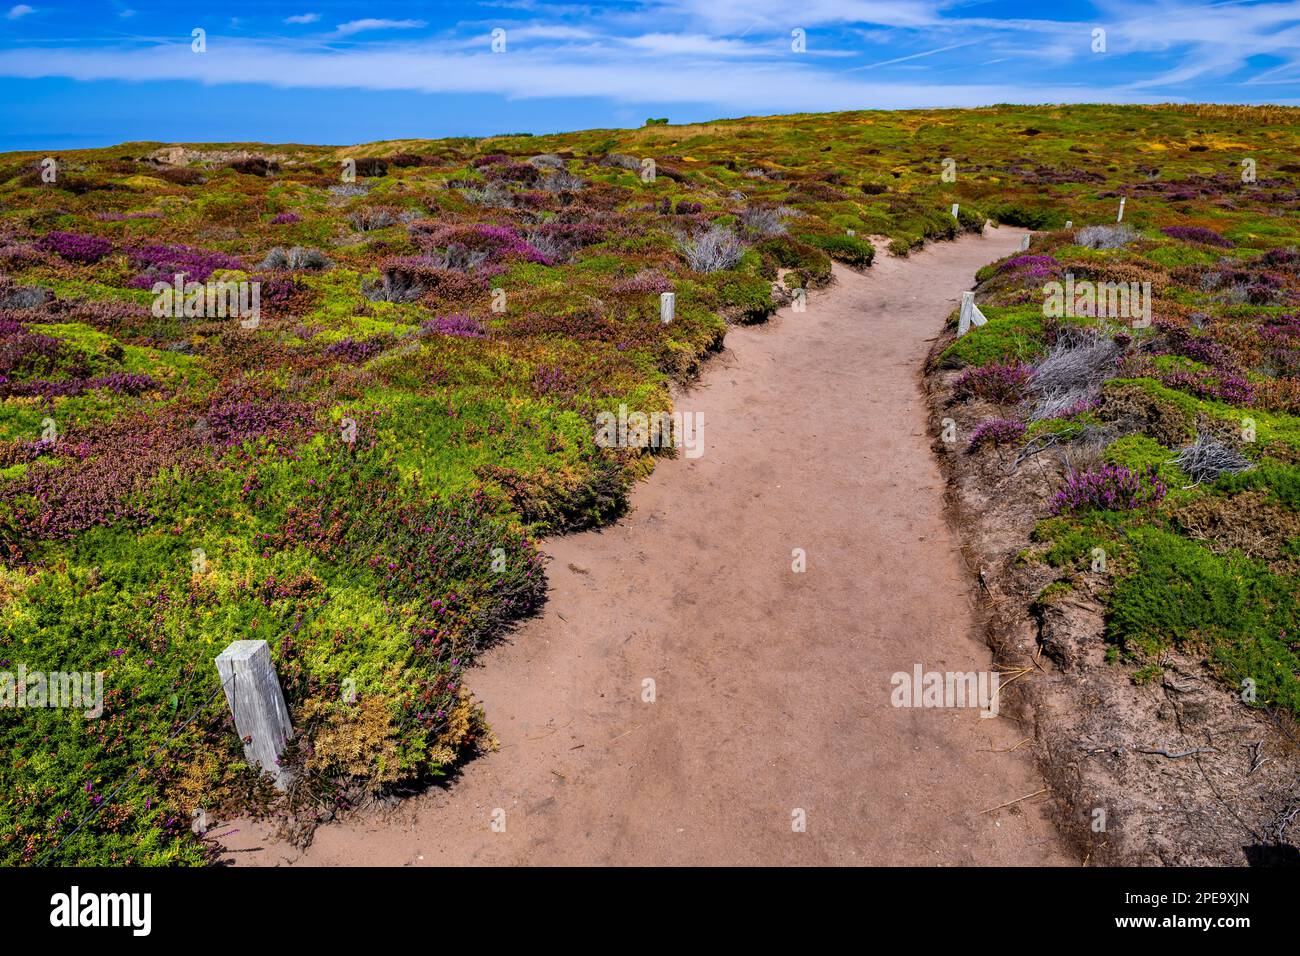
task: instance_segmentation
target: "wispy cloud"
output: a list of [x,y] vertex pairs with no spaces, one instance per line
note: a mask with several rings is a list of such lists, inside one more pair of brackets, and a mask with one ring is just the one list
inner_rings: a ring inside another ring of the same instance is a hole
[[981,41],[971,40],[916,53],[874,63],[851,68],[849,72],[875,68],[927,57],[933,56],[956,49],[973,45]]
[[[600,96],[627,103],[706,103],[723,109],[753,112],[985,105],[1007,99],[1008,87],[988,84],[870,83],[814,69],[797,60],[747,63],[744,68],[711,60],[666,60],[657,57],[631,58],[610,51],[576,58],[571,51],[518,56],[450,51],[435,43],[340,50],[293,50],[271,44],[209,37],[209,50],[220,48],[221,56],[194,56],[184,44],[157,45],[144,50],[0,50],[0,74],[25,77],[62,76],[85,81],[116,79],[144,81],[189,80],[210,84],[257,83],[280,87],[343,88],[434,93],[491,93],[514,99]],[[1097,87],[1060,84],[1027,86],[1009,91],[1033,101],[1076,102],[1100,98]],[[1137,99],[1107,91],[1104,99]]]
[[420,29],[427,26],[427,22],[423,20],[405,19],[401,20],[368,18],[350,21],[340,24],[333,33],[338,36],[348,36],[363,32],[382,30],[401,30]]
[[770,55],[770,51],[742,41],[696,34],[649,33],[628,38],[623,41],[627,46],[646,53],[668,56],[688,56],[749,57]]
[[666,14],[684,18],[723,33],[729,33],[757,26],[771,30],[841,24],[861,24],[900,27],[921,27],[937,23],[942,9],[959,5],[963,0],[809,0],[794,6],[787,0],[664,0],[651,5]]
[[[643,3],[545,3],[534,0],[482,0],[467,8],[475,19],[440,18],[432,27],[423,19],[360,18],[293,37],[249,39],[259,21],[247,17],[237,36],[208,36],[209,55],[193,56],[183,34],[174,41],[106,35],[83,43],[50,37],[0,40],[0,76],[98,81],[189,82],[326,90],[404,91],[523,100],[603,101],[620,109],[633,104],[687,104],[711,115],[833,109],[986,105],[997,102],[1131,102],[1204,99],[1295,98],[1300,88],[1300,0],[1095,0],[1083,10],[1058,8],[1036,18],[1027,0],[1001,0],[1014,15],[992,18],[982,0],[807,0],[795,8],[786,0],[649,0]],[[307,26],[322,21],[322,14],[280,8],[270,22]],[[489,35],[497,26],[507,29],[507,53],[493,53]],[[1105,52],[1094,52],[1094,29],[1105,30]],[[793,29],[806,30],[807,48],[790,43]]]
[[35,12],[34,8],[25,4],[19,4],[10,8],[6,15],[6,19],[11,20],[16,20]]

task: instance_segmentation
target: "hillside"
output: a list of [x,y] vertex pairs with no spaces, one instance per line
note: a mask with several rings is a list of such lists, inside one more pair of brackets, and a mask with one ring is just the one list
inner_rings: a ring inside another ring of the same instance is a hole
[[[613,521],[663,448],[599,447],[592,426],[601,412],[670,410],[669,384],[693,377],[733,323],[759,323],[798,292],[830,282],[832,261],[870,268],[877,236],[897,255],[995,221],[1044,232],[1031,249],[980,276],[987,324],[934,356],[959,404],[962,439],[988,418],[976,451],[1013,454],[1033,439],[1065,445],[1084,435],[1096,454],[1079,464],[1133,494],[1122,509],[1111,491],[1057,476],[1028,493],[1038,510],[1002,549],[1057,568],[1058,596],[1104,543],[1117,574],[1104,590],[1111,665],[1144,682],[1170,646],[1210,661],[1230,686],[1253,674],[1251,707],[1283,714],[1297,710],[1300,414],[1300,111],[1275,108],[1081,106],[805,115],[541,136],[387,142],[354,147],[134,143],[98,150],[0,155],[0,653],[6,668],[104,673],[104,715],[38,708],[4,714],[0,859],[7,863],[202,864],[213,851],[190,830],[192,810],[275,809],[297,828],[368,797],[436,779],[491,742],[490,722],[465,685],[465,666],[545,598],[538,538]],[[289,759],[300,781],[286,802],[247,769],[211,661],[232,639],[267,639],[300,737]],[[1152,284],[1154,323],[1138,330],[1044,316],[1042,285],[1065,276]],[[1107,360],[1039,410],[1031,370],[1071,335],[1068,326],[1102,335]],[[258,308],[224,316],[184,294],[163,307],[155,289],[183,282],[258,283]],[[1169,464],[1199,434],[1215,439],[1234,471]],[[1122,197],[1129,231],[1080,243],[1079,227],[1113,223]],[[673,321],[661,322],[661,293],[676,294]]]

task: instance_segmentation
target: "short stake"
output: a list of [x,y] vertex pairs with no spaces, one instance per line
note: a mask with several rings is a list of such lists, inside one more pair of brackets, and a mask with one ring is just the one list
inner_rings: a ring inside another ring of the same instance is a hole
[[983,326],[987,323],[987,319],[975,303],[975,293],[971,291],[962,292],[961,307],[959,322],[958,337],[964,336],[973,327]]
[[675,292],[662,292],[660,299],[660,303],[661,323],[666,324],[671,322],[675,316]]
[[245,758],[251,766],[260,768],[273,776],[279,789],[286,790],[292,775],[278,763],[286,742],[293,733],[287,709],[266,640],[239,640],[231,643],[215,660],[227,701],[234,718],[237,732],[244,741]]

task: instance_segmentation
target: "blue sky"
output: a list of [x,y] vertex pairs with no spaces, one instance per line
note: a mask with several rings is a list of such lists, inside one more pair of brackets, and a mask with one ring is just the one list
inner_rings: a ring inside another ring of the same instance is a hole
[[[310,142],[342,145],[378,139],[637,126],[649,115],[681,122],[731,116],[826,110],[1055,102],[1219,102],[1300,104],[1300,1],[1066,0],[1043,4],[1017,0],[665,0],[583,3],[500,0],[458,3],[315,0],[212,0],[200,9],[172,0],[0,0],[0,149],[75,148],[133,140]],[[193,51],[193,30],[205,30],[206,51]],[[492,51],[492,31],[504,30],[505,51]]]

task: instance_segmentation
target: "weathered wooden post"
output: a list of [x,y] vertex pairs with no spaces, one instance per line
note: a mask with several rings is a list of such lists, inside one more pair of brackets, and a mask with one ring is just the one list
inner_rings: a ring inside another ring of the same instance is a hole
[[663,292],[661,295],[661,323],[666,324],[671,322],[675,315],[675,292]]
[[1122,222],[1126,200],[1125,196],[1120,198],[1117,219],[1117,223]]
[[1022,238],[1020,248],[1021,251],[1025,251],[1029,249],[1030,244],[1031,236],[1030,234],[1025,234]]
[[279,765],[279,757],[293,731],[267,642],[263,640],[238,640],[231,643],[215,660],[227,701],[235,720],[236,729],[244,743],[245,757],[250,764],[271,774],[281,790],[286,789],[292,775]]
[[972,326],[977,327],[987,324],[987,319],[975,303],[975,293],[971,291],[962,292],[961,307],[959,321],[958,338],[964,335],[970,330]]

